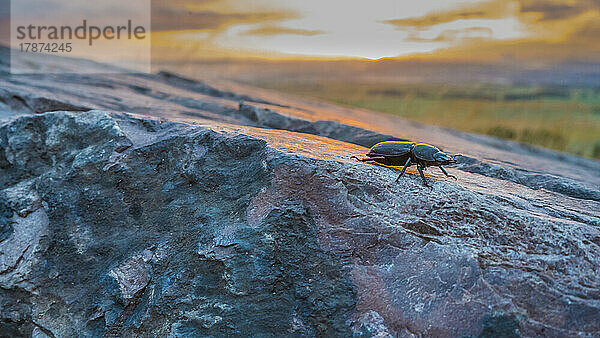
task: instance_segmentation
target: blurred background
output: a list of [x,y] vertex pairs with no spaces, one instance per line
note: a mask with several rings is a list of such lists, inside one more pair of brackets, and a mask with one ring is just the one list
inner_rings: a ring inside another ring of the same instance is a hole
[[168,69],[197,77],[224,78],[274,90],[402,116],[410,120],[513,140],[594,158],[600,158],[600,0],[530,0],[448,1],[426,0],[415,2],[388,0],[357,1],[339,0],[179,0],[153,2],[153,60],[155,69]]
[[[478,0],[458,1],[436,0],[406,1],[386,0],[152,0],[152,71],[167,70],[200,79],[219,78],[311,98],[398,115],[410,120],[532,144],[600,160],[600,0]],[[58,6],[66,0],[51,0]]]

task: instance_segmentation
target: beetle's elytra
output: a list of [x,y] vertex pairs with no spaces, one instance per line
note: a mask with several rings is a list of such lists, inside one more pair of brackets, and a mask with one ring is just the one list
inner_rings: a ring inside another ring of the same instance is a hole
[[355,156],[350,157],[363,162],[372,161],[386,165],[393,166],[403,166],[402,170],[396,181],[396,182],[402,177],[405,172],[406,168],[412,165],[416,165],[425,186],[430,187],[423,173],[424,169],[430,166],[438,166],[445,175],[456,179],[456,177],[448,174],[442,166],[454,163],[456,163],[454,159],[456,155],[447,154],[436,147],[425,143],[420,143],[401,141],[385,141],[375,144],[366,155],[368,157],[362,159]]

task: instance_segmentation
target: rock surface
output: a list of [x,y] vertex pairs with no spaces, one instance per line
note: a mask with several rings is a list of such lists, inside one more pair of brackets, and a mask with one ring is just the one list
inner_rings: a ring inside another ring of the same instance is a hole
[[[395,117],[296,99],[224,82],[204,84],[166,73],[155,75],[107,75],[1,76],[0,111],[5,118],[0,124],[0,336],[223,336],[234,335],[454,337],[600,336],[600,166],[599,162],[484,137],[414,124]],[[372,143],[391,138],[428,141],[468,156],[454,168],[449,169],[459,180],[449,180],[435,170],[427,171],[434,189],[424,188],[414,170],[396,184],[396,169],[353,162],[348,156],[363,154]]]

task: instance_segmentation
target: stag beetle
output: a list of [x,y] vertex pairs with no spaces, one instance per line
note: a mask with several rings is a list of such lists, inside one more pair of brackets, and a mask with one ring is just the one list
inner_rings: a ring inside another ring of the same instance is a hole
[[431,187],[428,183],[423,173],[423,169],[430,166],[438,166],[445,175],[456,179],[456,177],[448,174],[442,166],[455,163],[455,156],[461,155],[450,155],[431,145],[424,143],[419,143],[403,141],[384,141],[374,145],[366,155],[368,157],[362,159],[355,156],[350,157],[363,162],[373,161],[382,164],[392,166],[404,166],[400,174],[396,180],[396,182],[402,177],[408,167],[416,164],[417,168],[425,186]]

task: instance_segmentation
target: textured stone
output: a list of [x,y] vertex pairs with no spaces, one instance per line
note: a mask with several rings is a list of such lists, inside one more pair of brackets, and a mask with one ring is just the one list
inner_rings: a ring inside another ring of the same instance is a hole
[[[9,104],[0,107],[1,115],[9,118],[0,123],[0,336],[306,336],[489,337],[506,336],[590,337],[600,335],[600,241],[599,162],[489,138],[410,123],[395,117],[290,99],[236,85],[211,86],[167,74],[82,76],[68,75],[0,78],[4,91],[27,97],[43,97],[94,111],[34,113]],[[440,142],[450,151],[466,154],[458,165],[447,169],[459,179],[451,181],[435,170],[426,171],[433,188],[425,188],[413,168],[397,183],[397,169],[359,163],[348,157],[366,153],[366,145],[389,137]],[[66,69],[77,66],[75,62],[61,64]]]
[[[0,126],[1,151],[12,152],[10,164],[2,169],[4,210],[27,209],[23,217],[8,211],[4,213],[10,224],[9,237],[0,242],[2,302],[18,299],[20,307],[0,313],[6,331],[65,336],[81,333],[92,336],[133,334],[174,335],[288,334],[345,336],[349,335],[398,336],[592,335],[598,333],[598,278],[600,234],[596,226],[576,219],[598,221],[594,212],[571,210],[568,218],[555,205],[537,206],[536,199],[519,196],[519,185],[510,183],[504,191],[471,191],[469,181],[483,179],[459,174],[459,182],[434,178],[432,191],[423,187],[415,174],[395,183],[395,170],[352,162],[345,155],[360,151],[360,147],[303,134],[246,127],[205,127],[94,111],[82,113],[48,113],[32,117],[20,117]],[[310,157],[289,145],[301,145]]]

